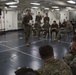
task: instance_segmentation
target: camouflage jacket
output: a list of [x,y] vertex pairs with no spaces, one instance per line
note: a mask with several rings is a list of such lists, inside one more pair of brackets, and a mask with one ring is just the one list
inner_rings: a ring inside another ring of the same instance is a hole
[[58,60],[54,59],[50,59],[48,60],[47,60],[43,66],[38,70],[41,75],[72,75],[72,73],[70,67],[63,61]]
[[42,27],[46,30],[50,30],[48,29],[52,26],[49,24],[44,24]]
[[71,63],[70,62],[70,66],[72,70],[73,75],[76,75],[76,55],[75,57]]
[[69,66],[75,57],[76,59],[76,57],[75,53],[74,55],[70,53],[67,53],[63,58],[65,62],[66,62]]
[[74,57],[71,53],[67,53],[63,58],[65,62],[66,62],[69,66]]
[[74,66],[76,67],[76,54],[70,64],[71,67]]

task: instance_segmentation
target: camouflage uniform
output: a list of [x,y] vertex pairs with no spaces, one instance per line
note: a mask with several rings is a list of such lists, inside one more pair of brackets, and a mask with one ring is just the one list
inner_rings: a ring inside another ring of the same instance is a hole
[[[51,27],[51,39],[52,37],[52,33],[55,32],[56,33],[56,37],[57,37],[58,31],[58,24],[52,24]],[[55,29],[54,30],[54,28],[55,28]]]
[[32,20],[32,16],[30,15],[25,15],[23,19],[23,23],[22,21],[23,25],[23,26],[25,34],[25,38],[26,44],[28,42],[31,32],[31,26],[29,25],[29,21]]
[[49,17],[44,17],[44,22],[45,24],[47,19],[49,23],[50,19]]
[[73,59],[73,57],[71,53],[67,53],[69,54],[66,54],[63,58],[65,62],[69,65]]
[[72,59],[76,58],[76,50],[75,52],[74,48],[70,47],[69,53],[67,53],[67,54],[63,56],[64,61],[69,65],[70,65],[70,63],[74,60]]
[[67,54],[63,57],[63,58],[66,63],[71,67],[73,74],[74,75],[76,75],[76,54],[69,53]]
[[39,38],[40,36],[40,28],[39,30],[42,18],[42,16],[40,15],[36,15],[35,21],[39,22],[38,23],[38,27],[37,25],[36,30],[37,28],[36,33]]
[[36,15],[35,21],[38,21],[36,22],[41,23],[41,19],[42,19],[41,15]]
[[43,28],[45,32],[44,31],[44,36],[45,38],[48,32],[48,38],[49,36],[49,32],[50,24],[48,23],[47,25],[46,22],[43,26]]
[[34,26],[35,30],[34,32],[37,37],[40,37],[40,33],[41,27],[39,23],[37,25],[36,22]]
[[38,70],[41,75],[72,75],[72,73],[70,67],[63,61],[58,60],[54,59],[50,59],[46,61],[44,65],[43,65],[41,69]]
[[72,68],[73,75],[76,75],[76,54],[73,60],[70,64],[71,70]]
[[61,34],[65,34],[66,32],[66,27],[62,24],[60,27],[59,31],[57,35],[57,40],[61,40]]
[[70,37],[72,36],[73,26],[71,24],[67,24],[66,28],[67,38],[68,42],[70,40],[71,42],[71,38]]

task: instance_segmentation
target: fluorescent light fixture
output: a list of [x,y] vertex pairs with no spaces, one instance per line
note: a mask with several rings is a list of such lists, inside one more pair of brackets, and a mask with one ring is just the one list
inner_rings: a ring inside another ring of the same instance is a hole
[[49,10],[49,8],[44,8],[45,10]]
[[71,7],[65,7],[70,10],[73,8]]
[[67,1],[68,3],[75,4],[76,2],[72,0]]
[[8,6],[12,8],[17,8],[17,6]]
[[18,4],[20,2],[8,2],[10,3],[6,3],[6,5]]
[[39,7],[33,7],[31,8],[37,9]]
[[6,0],[0,0],[3,1],[8,1]]
[[65,7],[68,8],[72,8],[70,7]]
[[35,5],[41,5],[38,3],[29,3]]
[[57,6],[52,6],[52,8],[60,8]]
[[54,10],[55,9],[50,10],[53,12]]
[[61,9],[54,9],[59,11]]
[[74,8],[70,7],[65,7],[69,10],[76,10]]
[[7,7],[5,5],[5,9],[7,9]]
[[63,6],[67,5],[67,3],[60,1],[55,1],[53,2],[59,5],[63,5]]

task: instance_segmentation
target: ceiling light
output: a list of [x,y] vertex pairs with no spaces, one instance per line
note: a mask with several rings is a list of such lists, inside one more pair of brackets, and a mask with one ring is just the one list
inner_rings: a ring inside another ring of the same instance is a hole
[[72,8],[70,7],[65,7],[68,8]]
[[41,5],[38,3],[29,3],[35,5]]
[[54,9],[59,11],[61,9]]
[[58,5],[63,5],[63,6],[67,5],[67,3],[60,1],[54,1],[54,3],[56,3]]
[[60,7],[54,6],[51,7],[54,8],[58,8]]
[[49,8],[44,8],[45,10],[49,10]]
[[17,6],[8,6],[12,8],[17,8]]
[[68,3],[75,4],[76,2],[72,0],[67,1]]
[[37,9],[39,7],[31,7]]
[[7,9],[7,7],[5,5],[5,9]]
[[18,4],[20,2],[8,2],[10,3],[6,3],[6,5]]
[[0,0],[1,1],[8,1],[6,0]]
[[53,12],[54,10],[55,9],[50,10]]
[[74,8],[70,7],[65,7],[69,10],[76,10]]
[[72,7],[65,7],[68,9],[72,9]]

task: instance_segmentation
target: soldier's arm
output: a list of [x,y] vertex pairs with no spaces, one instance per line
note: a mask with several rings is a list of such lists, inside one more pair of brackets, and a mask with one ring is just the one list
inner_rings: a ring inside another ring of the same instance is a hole
[[73,26],[71,24],[71,31],[73,31]]
[[67,53],[69,54],[66,54],[63,58],[64,61],[69,65],[73,59],[73,57],[71,53]]
[[73,75],[76,75],[76,58],[74,58],[70,65],[71,69],[72,69]]
[[70,66],[75,68],[76,70],[76,58],[74,58],[72,62],[71,60]]
[[42,20],[42,16],[40,16],[41,21]]
[[57,23],[57,30],[59,28]]
[[45,16],[43,20],[45,23]]
[[32,25],[33,18],[31,14],[30,16],[29,23],[27,24]]
[[32,14],[31,16],[31,20],[33,20]]
[[35,21],[37,21],[37,16],[36,14]]
[[49,20],[50,22],[50,18],[48,16]]
[[24,24],[24,18],[23,16],[22,24]]
[[51,28],[53,28],[53,24],[52,23]]
[[51,27],[50,23],[49,25],[49,29]]

